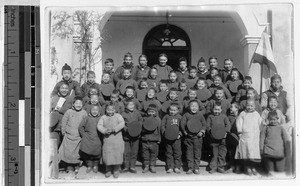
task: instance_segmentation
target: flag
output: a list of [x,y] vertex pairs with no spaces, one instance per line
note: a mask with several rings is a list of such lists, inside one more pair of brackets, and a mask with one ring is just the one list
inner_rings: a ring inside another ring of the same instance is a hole
[[270,77],[277,73],[277,71],[273,53],[270,42],[270,35],[265,32],[263,32],[261,38],[257,47],[254,53],[249,69],[249,75],[253,74],[257,75],[258,74],[252,71],[256,70],[260,68],[255,68],[255,63],[260,65],[260,67],[261,72],[259,76],[260,76],[260,93],[261,93],[269,89],[270,85]]

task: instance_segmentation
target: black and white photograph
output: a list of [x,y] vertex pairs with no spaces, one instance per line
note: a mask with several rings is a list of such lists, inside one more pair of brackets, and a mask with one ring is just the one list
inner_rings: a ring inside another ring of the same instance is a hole
[[83,6],[58,4],[49,6],[43,1],[45,5],[41,6],[42,87],[41,160],[42,182],[55,184],[60,183],[154,182],[177,181],[214,181],[294,179],[296,174],[296,155],[295,151],[296,133],[295,109],[294,10],[293,4],[285,1],[273,3],[207,3],[163,2],[159,5],[148,3],[141,4],[129,3],[123,6],[110,3],[88,3]]

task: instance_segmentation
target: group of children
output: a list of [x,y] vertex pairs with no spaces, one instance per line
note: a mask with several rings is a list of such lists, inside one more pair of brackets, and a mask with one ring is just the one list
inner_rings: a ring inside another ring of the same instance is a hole
[[286,150],[289,143],[289,136],[285,128],[287,105],[286,92],[282,88],[280,75],[274,75],[271,79],[271,88],[260,96],[252,86],[252,79],[248,76],[243,77],[239,70],[233,67],[232,59],[224,59],[224,69],[217,69],[218,63],[216,56],[209,58],[209,69],[207,69],[205,61],[202,57],[196,66],[187,67],[187,61],[184,57],[179,59],[179,70],[173,70],[167,63],[168,59],[166,54],[159,54],[158,63],[151,68],[147,66],[147,58],[144,54],[139,57],[137,66],[133,66],[133,56],[128,52],[124,57],[123,65],[114,70],[114,63],[112,59],[105,60],[105,65],[102,75],[101,85],[95,82],[95,72],[91,71],[87,72],[87,81],[81,86],[71,78],[71,68],[66,63],[62,70],[62,80],[56,84],[51,95],[50,138],[56,139],[59,152],[60,167],[68,171],[77,173],[82,161],[87,165],[87,173],[93,171],[98,173],[98,166],[101,159],[106,166],[105,177],[113,176],[117,178],[120,172],[137,172],[135,167],[139,152],[142,157],[143,173],[149,172],[156,173],[156,164],[161,142],[165,151],[167,173],[181,173],[183,152],[187,163],[187,174],[200,174],[199,169],[203,146],[205,141],[210,144],[211,158],[209,165],[209,173],[219,172],[224,173],[229,168],[238,173],[243,169],[247,175],[257,174],[256,168],[263,158],[263,164],[268,173],[274,171],[284,171]]

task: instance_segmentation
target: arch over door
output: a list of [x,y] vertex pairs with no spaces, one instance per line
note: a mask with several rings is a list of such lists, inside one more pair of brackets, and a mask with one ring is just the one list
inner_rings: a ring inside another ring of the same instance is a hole
[[185,31],[178,27],[174,25],[161,24],[155,27],[150,30],[145,37],[143,43],[143,52],[148,58],[148,64],[150,67],[158,63],[158,58],[159,54],[164,53],[168,55],[168,63],[175,71],[178,67],[178,61],[180,57],[185,57],[188,61],[188,65],[190,65],[191,57],[191,47],[190,40],[188,36]]

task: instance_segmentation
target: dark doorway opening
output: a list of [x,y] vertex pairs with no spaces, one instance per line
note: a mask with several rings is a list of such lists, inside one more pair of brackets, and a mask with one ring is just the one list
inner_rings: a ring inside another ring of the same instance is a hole
[[164,25],[159,25],[151,29],[147,34],[144,39],[143,44],[143,54],[147,55],[148,59],[148,64],[151,68],[153,65],[158,63],[158,56],[162,53],[166,53],[168,57],[168,62],[167,64],[171,66],[175,71],[179,66],[178,62],[179,58],[184,57],[188,60],[188,67],[191,62],[191,49],[190,40],[188,36],[185,31],[175,25],[163,24]]

